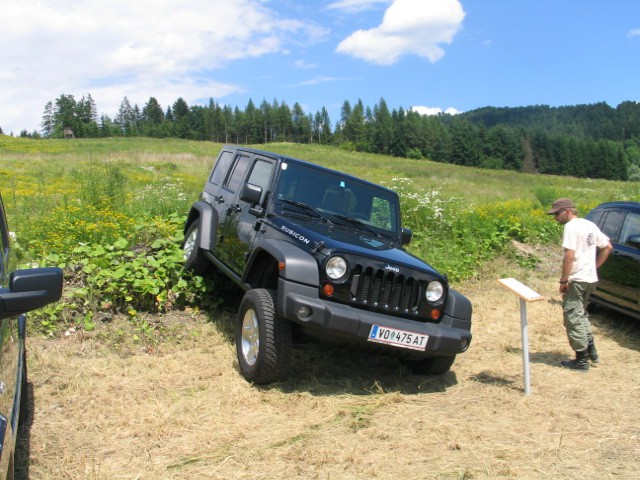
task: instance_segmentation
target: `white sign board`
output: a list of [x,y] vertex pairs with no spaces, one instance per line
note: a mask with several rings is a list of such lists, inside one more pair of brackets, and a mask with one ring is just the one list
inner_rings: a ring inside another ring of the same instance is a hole
[[517,295],[524,300],[529,301],[536,301],[544,299],[544,297],[530,288],[513,278],[506,278],[502,279],[498,279],[498,282],[514,292]]
[[501,284],[513,292],[519,297],[521,324],[522,350],[524,377],[524,385],[525,395],[530,395],[531,391],[530,380],[529,355],[528,348],[528,327],[526,306],[526,302],[542,300],[544,297],[530,288],[513,278],[497,279],[497,281]]

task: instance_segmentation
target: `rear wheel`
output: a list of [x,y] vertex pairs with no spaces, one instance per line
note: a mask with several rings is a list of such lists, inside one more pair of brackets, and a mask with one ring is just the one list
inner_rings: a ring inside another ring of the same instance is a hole
[[241,303],[237,318],[236,331],[236,349],[241,373],[247,381],[257,384],[267,384],[280,379],[284,376],[288,367],[291,351],[292,339],[291,324],[285,319],[277,317],[275,306],[276,294],[274,290],[262,289],[254,289],[246,292]]
[[200,235],[200,220],[196,220],[191,223],[186,232],[184,241],[182,247],[183,251],[184,269],[188,271],[191,271],[197,275],[204,275],[209,271],[210,267],[208,260],[204,257],[203,250],[199,247]]
[[456,356],[442,356],[424,359],[425,360],[415,361],[406,360],[403,362],[414,374],[425,375],[440,375],[449,371],[455,360]]

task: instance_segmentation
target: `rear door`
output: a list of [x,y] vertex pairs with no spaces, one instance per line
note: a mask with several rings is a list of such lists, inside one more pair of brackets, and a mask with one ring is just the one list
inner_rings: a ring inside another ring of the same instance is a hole
[[214,196],[214,206],[218,213],[218,220],[217,239],[214,253],[222,262],[231,267],[232,263],[230,260],[232,253],[228,244],[233,242],[233,238],[237,231],[238,213],[239,213],[236,199],[239,193],[242,184],[246,176],[252,158],[250,154],[239,151],[235,156],[222,181],[221,187]]

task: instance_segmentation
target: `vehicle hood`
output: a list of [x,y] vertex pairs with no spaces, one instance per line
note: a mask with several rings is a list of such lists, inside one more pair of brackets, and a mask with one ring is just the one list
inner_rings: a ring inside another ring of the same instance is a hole
[[361,256],[417,270],[443,278],[443,276],[432,267],[417,257],[400,248],[395,240],[377,236],[373,233],[357,227],[335,223],[316,218],[300,218],[296,215],[271,217],[266,223],[274,229],[273,235],[278,235],[308,252],[316,251],[325,255],[329,255],[334,252]]

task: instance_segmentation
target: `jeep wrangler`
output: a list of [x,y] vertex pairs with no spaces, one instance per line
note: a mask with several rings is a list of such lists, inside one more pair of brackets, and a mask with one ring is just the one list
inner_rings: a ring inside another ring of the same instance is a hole
[[198,202],[192,205],[185,224],[183,248],[185,269],[204,276],[212,267],[229,278],[244,290],[236,322],[236,349],[241,373],[246,380],[255,384],[268,384],[286,376],[294,338],[301,336],[345,341],[378,353],[395,355],[416,374],[443,374],[449,370],[457,354],[466,351],[470,344],[472,307],[468,299],[448,286],[447,277],[402,248],[410,242],[412,231],[401,227],[399,196],[394,191],[346,174],[304,161],[272,153],[236,146],[223,146]]

